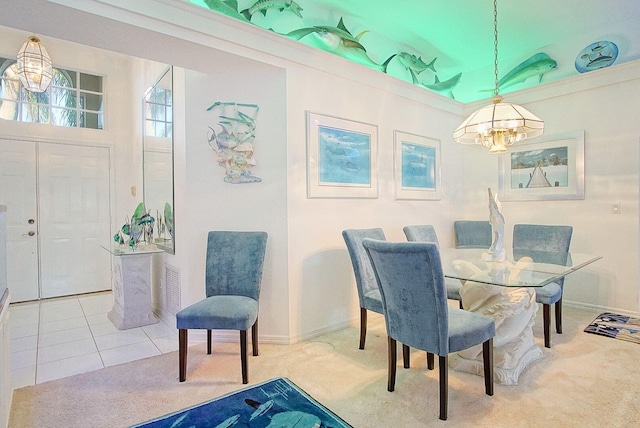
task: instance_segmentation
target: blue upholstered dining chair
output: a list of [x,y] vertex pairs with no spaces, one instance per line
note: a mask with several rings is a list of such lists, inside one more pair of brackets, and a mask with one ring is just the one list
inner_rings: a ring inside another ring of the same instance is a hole
[[360,334],[359,349],[364,349],[366,339],[367,325],[367,311],[370,310],[374,312],[382,314],[383,312],[380,294],[371,263],[362,244],[363,238],[369,238],[381,240],[386,240],[383,230],[380,228],[372,228],[368,229],[346,229],[342,233],[353,267],[360,306]]
[[240,330],[240,347],[242,378],[243,385],[248,382],[247,345],[247,329],[252,328],[252,349],[254,357],[258,355],[258,308],[266,246],[268,236],[266,232],[212,231],[208,234],[206,257],[205,283],[206,298],[183,309],[176,314],[177,324],[179,331],[179,381],[186,381],[188,329],[207,329],[207,354],[211,354],[211,329]]
[[[568,254],[573,230],[572,226],[551,225],[517,224],[513,228],[513,246],[514,256],[518,255],[518,250],[526,252],[526,250],[552,252],[562,254]],[[556,330],[557,334],[562,334],[562,302],[564,278],[557,281],[535,289],[537,302],[543,305],[544,346],[550,349],[550,306],[555,303],[555,318]]]
[[493,240],[491,226],[489,221],[467,220],[454,221],[454,226],[455,248],[490,248]]
[[[417,242],[427,242],[434,243],[439,246],[437,235],[433,226],[431,225],[410,225],[403,228],[404,233],[408,241]],[[461,309],[462,309],[462,301],[460,293],[461,283],[459,280],[453,279],[445,279],[445,284],[447,292],[447,298],[453,300],[457,300]]]
[[485,391],[487,395],[493,395],[493,338],[495,334],[495,324],[493,319],[483,315],[448,306],[439,251],[436,244],[412,242],[395,243],[364,238],[363,244],[370,257],[381,293],[388,337],[388,391],[393,391],[395,387],[396,367],[396,341],[427,352],[428,360],[428,368],[433,369],[433,354],[438,354],[439,361],[440,419],[447,420],[448,398],[448,354],[482,344],[484,369]]

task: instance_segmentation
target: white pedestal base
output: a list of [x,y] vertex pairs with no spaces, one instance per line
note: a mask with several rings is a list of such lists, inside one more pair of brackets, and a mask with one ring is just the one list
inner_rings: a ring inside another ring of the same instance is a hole
[[113,282],[114,308],[108,313],[108,317],[118,329],[128,329],[153,324],[159,322],[152,311],[151,288],[151,253],[128,253],[121,255],[113,255]]
[[[471,281],[467,281],[460,290],[464,309],[492,317],[495,321],[496,333],[494,340],[494,381],[501,384],[510,385],[516,385],[521,372],[532,362],[543,356],[542,350],[536,345],[532,330],[538,306],[536,302],[534,288],[512,288],[484,284]],[[450,368],[483,376],[482,344],[450,356]]]

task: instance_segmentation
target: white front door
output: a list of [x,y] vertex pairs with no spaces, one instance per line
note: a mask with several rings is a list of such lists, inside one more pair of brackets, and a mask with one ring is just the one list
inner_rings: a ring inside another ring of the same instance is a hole
[[22,141],[0,140],[0,203],[7,206],[6,218],[7,232],[7,282],[11,295],[11,300],[15,302],[38,299],[39,295],[38,274],[38,234],[36,186],[36,152],[35,143]]
[[[7,205],[7,225],[10,220],[16,223],[15,239],[14,244],[7,243],[10,264],[8,284],[13,302],[107,290],[111,288],[110,260],[109,253],[99,246],[110,242],[110,201],[109,148],[49,143],[38,143],[2,140],[0,148],[3,170],[0,174],[0,199],[11,198],[1,202]],[[21,276],[32,276],[29,286],[23,285],[24,281]],[[3,166],[13,161],[14,174]],[[33,216],[24,215],[31,203],[33,207]],[[31,243],[30,253],[20,247]],[[21,230],[22,223],[32,227]],[[20,158],[14,153],[26,153]],[[9,217],[12,209],[16,215]],[[31,159],[27,153],[31,149]],[[18,165],[23,158],[23,166]],[[25,183],[33,183],[30,188]]]
[[109,153],[108,148],[47,143],[39,144],[38,163],[39,204],[40,220],[40,249],[41,297],[44,298],[111,289],[110,264],[110,257],[108,252],[99,245],[109,245],[110,238]]

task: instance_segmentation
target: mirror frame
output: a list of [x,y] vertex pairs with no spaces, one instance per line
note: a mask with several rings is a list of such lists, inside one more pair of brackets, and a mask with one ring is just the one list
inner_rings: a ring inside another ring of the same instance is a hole
[[[147,209],[155,210],[161,213],[164,222],[164,206],[160,207],[151,207],[149,203],[152,199],[149,194],[151,186],[149,182],[148,164],[148,152],[152,152],[146,147],[150,144],[146,129],[146,104],[148,95],[169,76],[169,84],[165,88],[171,90],[172,96],[171,119],[171,128],[169,149],[171,161],[171,175],[170,179],[171,185],[171,195],[170,200],[173,219],[173,232],[171,235],[168,230],[163,235],[171,238],[160,242],[160,238],[156,238],[157,234],[157,230],[154,231],[154,242],[158,248],[170,254],[175,254],[175,187],[174,176],[175,172],[174,155],[174,127],[173,125],[175,116],[173,102],[173,66],[169,65],[145,92],[142,98],[142,138],[143,192],[143,200]],[[150,212],[153,217],[157,217],[157,213]],[[156,218],[156,227],[159,227],[159,220]],[[163,138],[161,137],[151,137],[154,138]]]

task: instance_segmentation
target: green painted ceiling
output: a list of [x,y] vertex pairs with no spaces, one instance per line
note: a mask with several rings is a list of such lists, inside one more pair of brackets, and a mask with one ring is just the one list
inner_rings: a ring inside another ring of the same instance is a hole
[[[399,56],[393,56],[402,52],[421,58],[427,66],[435,59],[431,67],[416,74],[417,83],[464,102],[470,102],[491,97],[494,84],[493,23],[493,0],[296,0],[300,16],[290,9],[291,0],[269,1],[238,0],[236,9],[233,1],[211,0],[188,0],[195,4],[246,20],[239,12],[245,10],[251,24],[299,39],[303,43],[322,48],[390,74],[400,79],[413,82],[412,76]],[[640,0],[498,0],[499,74],[500,78],[534,55],[544,53],[549,57],[536,56],[544,62],[534,61],[524,82],[516,82],[500,90],[501,94],[538,85],[542,73],[542,83],[568,78],[579,74],[575,66],[576,59],[584,48],[598,41],[610,41],[617,45],[619,54],[612,66],[640,58]],[[335,50],[325,44],[319,33],[302,30],[324,27],[329,29],[329,35],[345,35],[337,29],[341,17],[345,28],[353,37],[346,39],[348,48]],[[265,15],[251,9],[254,5],[274,6],[267,9]],[[441,83],[434,87],[436,76]],[[382,65],[391,57],[385,69]]]

